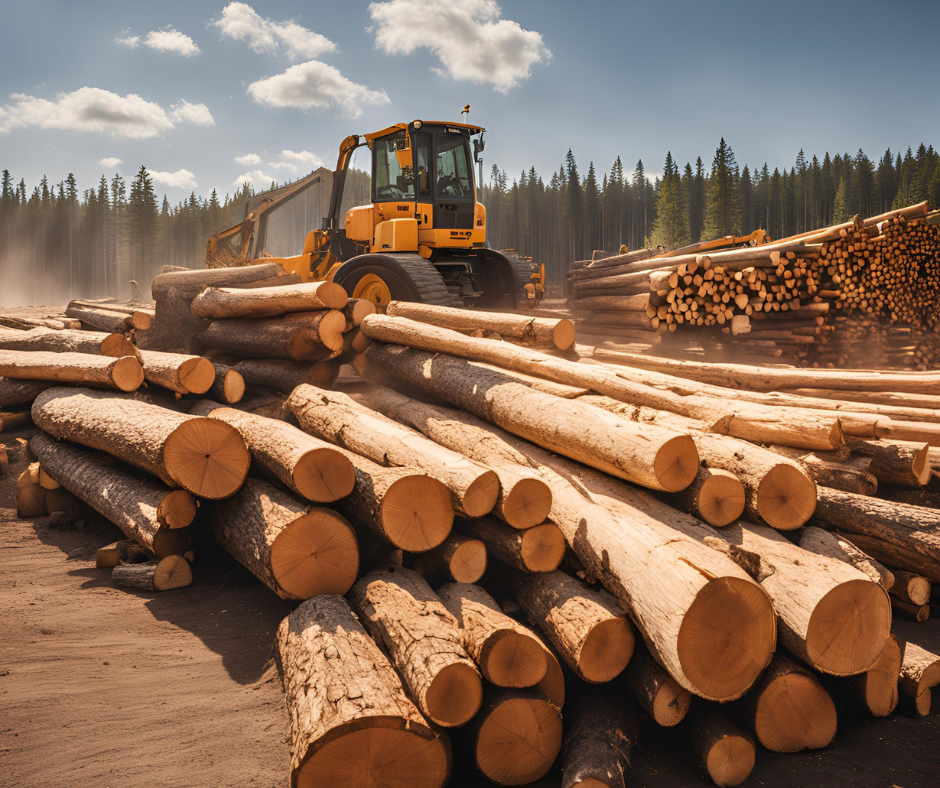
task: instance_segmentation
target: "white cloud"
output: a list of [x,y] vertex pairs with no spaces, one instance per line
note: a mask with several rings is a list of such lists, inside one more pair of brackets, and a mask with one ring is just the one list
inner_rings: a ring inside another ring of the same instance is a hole
[[292,21],[275,22],[258,14],[251,6],[241,2],[231,2],[223,9],[221,18],[212,24],[220,29],[223,35],[235,40],[247,42],[250,48],[257,53],[275,54],[283,50],[290,59],[313,58],[325,53],[337,51],[336,44],[329,39]]
[[318,61],[310,61],[290,67],[280,74],[253,82],[247,88],[256,103],[277,108],[290,107],[304,109],[322,108],[330,106],[341,107],[351,118],[359,117],[362,113],[361,104],[389,105],[390,100],[384,91],[375,91],[351,81],[343,76],[336,68]]
[[236,163],[247,166],[254,166],[261,163],[261,158],[258,154],[250,153],[245,155],[237,157],[234,159]]
[[122,36],[117,37],[115,40],[116,43],[132,48],[138,48],[140,41],[140,36],[136,35],[129,35],[130,31],[125,29]]
[[235,180],[232,185],[239,186],[248,183],[267,189],[276,178],[265,174],[260,170],[255,170],[244,173]]
[[173,53],[188,57],[198,55],[200,50],[191,37],[173,28],[169,28],[161,31],[150,31],[144,39],[144,44],[148,47],[160,51]]
[[324,166],[324,161],[318,156],[307,150],[297,152],[285,149],[280,152],[281,159],[285,161],[296,161],[316,167]]
[[124,163],[120,158],[116,157],[106,157],[96,162],[100,165],[109,169],[115,168]]
[[215,126],[215,121],[206,105],[201,103],[195,104],[189,102],[184,99],[182,99],[171,106],[171,110],[169,116],[174,122],[185,122],[201,126]]
[[267,166],[274,169],[279,169],[286,170],[289,172],[294,173],[298,172],[300,168],[296,165],[290,162],[279,161],[281,162],[268,162]]
[[454,79],[493,84],[496,91],[505,92],[530,76],[532,65],[552,58],[539,32],[525,30],[516,22],[500,18],[501,10],[496,0],[461,0],[460,4],[447,0],[389,0],[370,4],[371,19],[376,23],[376,46],[387,54],[411,54],[420,48],[427,48],[437,57],[443,68],[439,71]]
[[164,172],[151,170],[150,174],[155,182],[171,187],[194,190],[198,186],[193,173],[185,169],[180,169],[174,172]]
[[205,125],[213,123],[210,112],[203,104],[193,105],[181,100],[172,106],[169,114],[158,104],[146,100],[136,94],[120,95],[103,89],[86,86],[72,92],[58,94],[55,101],[18,93],[11,96],[13,103],[0,109],[0,128],[4,129],[36,127],[46,129],[108,133],[115,136],[142,139],[158,136],[175,128],[176,123],[185,122]]

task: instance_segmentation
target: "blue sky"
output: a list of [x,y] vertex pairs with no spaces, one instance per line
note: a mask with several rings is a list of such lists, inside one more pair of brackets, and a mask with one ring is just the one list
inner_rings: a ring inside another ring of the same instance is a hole
[[583,172],[591,159],[604,172],[619,153],[629,171],[641,157],[650,171],[660,171],[667,149],[682,164],[700,154],[708,164],[720,136],[727,137],[740,164],[790,166],[801,146],[810,154],[864,149],[873,157],[902,146],[940,142],[940,98],[935,77],[940,60],[940,3],[934,0],[854,1],[669,0],[616,2],[555,0],[349,0],[345,3],[269,1],[58,2],[2,0],[6,27],[0,48],[0,164],[33,186],[45,172],[54,183],[74,171],[83,189],[117,170],[129,178],[141,163],[160,175],[157,188],[175,202],[190,192],[231,191],[238,179],[294,178],[323,162],[332,167],[339,139],[417,117],[455,119],[464,104],[472,104],[471,120],[488,128],[485,169],[495,162],[512,176],[533,165],[547,178],[571,146]]

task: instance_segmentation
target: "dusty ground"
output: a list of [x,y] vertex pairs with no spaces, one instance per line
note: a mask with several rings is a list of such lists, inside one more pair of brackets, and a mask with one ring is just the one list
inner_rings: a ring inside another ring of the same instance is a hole
[[[0,485],[0,788],[285,788],[289,762],[286,713],[271,650],[277,625],[291,609],[224,554],[203,544],[190,587],[161,595],[112,587],[108,572],[94,569],[95,549],[122,536],[111,524],[90,520],[79,530],[54,530],[46,517],[29,523],[15,519],[13,492],[20,465]],[[795,755],[758,754],[758,765],[745,786],[933,788],[940,784],[940,717],[916,719],[895,715],[888,720],[867,720],[840,708],[840,731],[835,744],[823,752]],[[628,784],[653,788],[700,788],[709,785],[685,750],[681,730],[665,731],[645,726]],[[940,624],[897,622],[896,631],[936,650],[940,649]],[[488,785],[471,766],[456,735],[453,787]],[[540,782],[543,787],[560,785],[558,778]]]

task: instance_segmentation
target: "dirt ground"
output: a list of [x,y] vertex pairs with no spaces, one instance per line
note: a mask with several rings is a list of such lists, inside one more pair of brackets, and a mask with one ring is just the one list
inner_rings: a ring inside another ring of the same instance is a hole
[[[293,606],[278,598],[226,555],[208,543],[200,546],[192,587],[156,595],[112,586],[108,571],[94,569],[95,549],[122,536],[114,526],[93,517],[78,528],[56,530],[45,517],[32,522],[16,520],[13,499],[20,465],[0,485],[0,788],[286,788],[289,762],[287,718],[272,651],[276,627]],[[780,755],[759,751],[757,767],[744,786],[932,788],[940,785],[940,717],[870,720],[840,707],[838,739],[829,749],[808,754]],[[644,726],[627,785],[655,788],[702,788],[710,784],[687,753],[682,730],[668,731]],[[934,650],[940,649],[940,623],[896,622],[896,632]],[[456,735],[453,787],[488,786],[471,765]],[[540,787],[560,786],[557,774],[539,783]]]

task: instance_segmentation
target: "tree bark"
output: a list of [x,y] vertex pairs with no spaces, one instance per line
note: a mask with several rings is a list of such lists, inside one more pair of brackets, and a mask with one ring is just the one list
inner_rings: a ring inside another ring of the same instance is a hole
[[24,352],[0,350],[0,375],[16,379],[53,381],[132,391],[138,389],[144,378],[140,363],[133,357],[112,358],[81,353],[61,352]]
[[328,359],[342,349],[345,320],[341,312],[333,310],[319,312],[297,313],[276,318],[240,319],[226,319],[213,321],[202,334],[201,340],[207,347],[244,357],[285,359],[297,362],[307,362]]
[[543,777],[549,770],[560,752],[563,739],[563,732],[560,712],[538,692],[487,687],[482,708],[471,726],[472,744],[476,765],[486,778],[500,785],[516,786],[528,784]]
[[73,302],[68,305],[65,311],[66,316],[78,319],[84,324],[96,330],[108,333],[126,333],[132,329],[130,315],[124,314],[101,308],[77,305]]
[[330,386],[335,379],[333,363],[331,360],[305,363],[282,360],[257,359],[241,361],[234,366],[235,370],[239,372],[249,384],[268,387],[287,393],[291,392],[299,385],[308,384],[323,388]]
[[817,454],[787,447],[769,446],[771,451],[798,462],[818,485],[863,495],[873,496],[878,490],[878,479],[867,470],[868,462],[859,465],[825,459]]
[[368,315],[376,312],[375,305],[370,301],[364,299],[354,298],[349,298],[342,310],[346,319],[346,331],[352,330],[352,328],[359,327],[363,319]]
[[901,644],[902,657],[898,689],[903,698],[905,709],[914,712],[920,716],[927,716],[930,712],[933,688],[940,684],[940,656],[926,650],[915,643],[908,641]]
[[553,571],[536,575],[513,574],[510,583],[513,595],[529,619],[543,630],[569,666],[582,680],[592,683],[609,682],[622,672],[630,660],[634,649],[634,635],[625,613],[608,592],[594,590],[563,572]]
[[292,491],[315,503],[331,503],[347,496],[353,491],[356,479],[355,469],[348,457],[334,446],[308,434],[287,423],[231,408],[213,407],[213,403],[208,403],[200,409],[201,414],[228,424],[238,431],[251,453],[253,460]]
[[883,565],[859,549],[848,540],[839,535],[814,526],[808,526],[801,531],[799,546],[803,549],[821,556],[842,561],[851,565],[868,576],[869,579],[880,584],[887,590],[891,590],[895,582],[895,575]]
[[687,715],[691,701],[691,693],[680,685],[652,656],[644,646],[638,645],[624,673],[624,683],[629,693],[634,699],[649,715],[655,723],[663,727],[673,727],[682,721]]
[[774,752],[795,752],[805,749],[817,749],[827,746],[835,738],[837,723],[836,710],[831,698],[820,682],[808,671],[778,653],[757,685],[738,705],[738,709],[748,728],[754,731],[761,745]]
[[341,310],[347,305],[348,297],[342,287],[331,282],[322,281],[266,288],[239,288],[209,287],[197,295],[192,302],[192,312],[195,317],[206,319],[233,318],[257,318],[272,317],[294,313],[325,310]]
[[100,548],[96,552],[96,568],[113,568],[122,563],[142,563],[151,559],[148,553],[138,545],[136,541],[130,539],[118,541]]
[[868,441],[849,438],[847,444],[854,454],[869,458],[868,470],[880,481],[915,487],[926,485],[930,479],[930,464],[928,460],[929,446],[925,443],[886,440]]
[[437,735],[407,696],[393,667],[357,621],[342,597],[329,595],[309,599],[282,621],[278,631],[278,653],[289,714],[292,751],[291,786],[324,785],[405,785],[417,788],[443,788],[451,772],[451,751],[446,737]]
[[634,710],[623,698],[612,697],[610,692],[603,688],[583,688],[571,715],[566,712],[567,728],[564,744],[563,774],[561,788],[625,788],[624,773],[629,769],[631,752],[637,741],[641,722]]
[[897,636],[891,634],[886,642],[883,652],[871,669],[862,674],[845,679],[844,685],[855,702],[876,717],[887,717],[896,709],[899,699],[898,684],[901,667],[901,647]]
[[197,356],[144,350],[139,353],[145,378],[148,382],[158,385],[180,394],[202,394],[208,391],[215,381],[215,371],[212,364],[207,359]]
[[220,364],[213,364],[215,378],[213,384],[209,390],[209,395],[219,401],[228,404],[235,404],[241,401],[245,392],[245,380],[239,371],[231,367]]
[[723,527],[735,521],[743,514],[746,504],[746,494],[744,485],[734,473],[719,468],[701,467],[691,485],[679,493],[675,494],[675,502],[679,507],[701,519],[706,523],[714,527]]
[[163,591],[188,586],[192,581],[192,572],[188,561],[180,555],[171,555],[156,561],[134,564],[122,564],[114,567],[112,571],[112,578],[116,584],[135,588],[146,591]]
[[931,584],[926,578],[913,573],[897,569],[894,573],[895,581],[890,590],[891,595],[907,603],[918,606],[928,605],[931,597]]
[[547,670],[547,664],[542,644],[530,631],[504,614],[489,594],[477,585],[449,583],[438,588],[439,597],[458,623],[466,650],[479,667],[483,677],[493,684],[504,687],[531,687],[544,678]]
[[393,301],[387,307],[386,314],[463,332],[483,329],[526,344],[552,347],[566,351],[575,343],[575,325],[566,318],[555,319],[532,317],[520,314],[476,311],[409,302]]
[[45,390],[56,385],[54,381],[38,380],[23,380],[6,377],[0,377],[0,408],[6,408],[13,405],[30,404],[41,393]]
[[488,553],[503,562],[519,570],[529,573],[552,572],[560,565],[565,553],[565,539],[559,528],[550,522],[524,530],[513,529],[491,518],[479,519],[460,522],[457,528],[463,533],[486,543]]
[[109,453],[158,477],[166,484],[180,487],[199,496],[212,499],[224,498],[235,493],[243,483],[248,471],[249,453],[237,430],[220,421],[185,415],[139,401],[82,388],[53,388],[42,393],[33,404],[32,414],[37,426],[57,438],[69,440]]
[[475,583],[482,577],[487,568],[488,554],[486,546],[483,541],[452,532],[443,543],[434,549],[416,556],[415,569],[430,583],[436,585],[442,582]]
[[69,330],[70,329],[56,330],[44,328],[36,328],[26,331],[0,330],[0,349],[9,350],[81,353],[114,357],[131,356],[136,355],[136,349],[131,341],[126,338],[124,334]]
[[345,594],[356,580],[359,564],[359,550],[354,530],[344,518],[331,510],[309,506],[263,481],[249,479],[237,494],[211,507],[208,517],[208,524],[217,541],[236,559],[283,599],[303,599],[322,594]]
[[[684,489],[693,480],[698,468],[698,456],[692,438],[659,427],[635,424],[577,402],[541,393],[496,371],[475,367],[465,360],[412,349],[372,343],[365,356],[389,373],[526,439],[606,472],[654,489],[673,491]],[[372,315],[362,323],[365,328],[380,315]]]
[[442,482],[451,492],[455,511],[469,517],[481,517],[492,509],[498,496],[499,483],[496,474],[484,466],[440,446],[416,432],[357,403],[343,393],[326,391],[309,386],[301,386],[294,390],[288,403],[304,430],[336,443],[379,464],[392,466],[417,468]]
[[751,774],[756,760],[756,747],[752,737],[721,714],[710,710],[703,710],[692,715],[690,722],[690,743],[702,766],[712,781],[722,788],[739,785]]
[[26,483],[17,486],[15,497],[15,502],[17,517],[21,519],[30,519],[47,515],[46,502],[47,491],[37,483]]
[[457,621],[420,575],[403,567],[392,565],[379,568],[362,577],[351,590],[349,598],[364,625],[386,652],[420,709],[430,720],[444,727],[462,726],[477,713],[482,702],[482,683],[476,667],[464,648]]
[[15,430],[28,425],[31,423],[31,415],[29,409],[12,411],[0,411],[0,432]]
[[934,509],[895,503],[820,487],[814,522],[824,528],[836,530],[860,549],[888,565],[920,574],[933,582],[940,582],[940,512]]
[[389,388],[378,387],[371,392],[370,402],[379,412],[417,430],[440,445],[463,454],[492,469],[498,478],[500,489],[493,513],[514,528],[526,529],[544,522],[549,515],[552,498],[551,489],[529,465],[524,456],[493,437],[489,432],[473,426],[460,411],[425,404],[407,397]]
[[32,437],[31,448],[45,466],[72,494],[113,523],[129,538],[140,544],[159,558],[175,555],[182,555],[190,549],[191,541],[189,528],[196,515],[196,502],[187,491],[169,489],[156,480],[134,476],[116,465],[108,455],[88,450],[66,442],[58,442],[44,433]]

